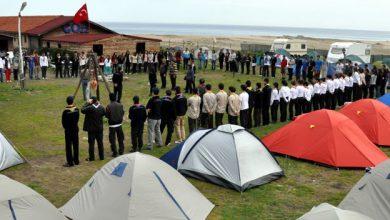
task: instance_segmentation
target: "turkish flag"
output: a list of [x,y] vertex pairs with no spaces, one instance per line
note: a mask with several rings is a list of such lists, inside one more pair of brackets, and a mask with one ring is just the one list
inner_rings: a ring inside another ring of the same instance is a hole
[[87,5],[85,3],[77,12],[75,15],[73,19],[73,23],[78,24],[89,20],[88,17]]

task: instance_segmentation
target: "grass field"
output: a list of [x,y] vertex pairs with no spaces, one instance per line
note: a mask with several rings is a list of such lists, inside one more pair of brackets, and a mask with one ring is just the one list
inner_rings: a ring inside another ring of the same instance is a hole
[[[0,173],[8,176],[29,186],[40,193],[58,207],[66,203],[86,182],[97,170],[111,159],[108,140],[108,126],[105,125],[105,142],[106,160],[89,163],[83,161],[87,156],[87,141],[85,132],[80,132],[81,165],[73,168],[65,168],[61,166],[65,163],[64,146],[64,137],[61,122],[61,114],[65,105],[65,99],[67,95],[73,94],[78,81],[75,79],[53,80],[43,81],[28,81],[28,91],[23,92],[11,87],[11,84],[0,84],[0,130],[14,143],[29,162],[6,170]],[[351,188],[364,174],[364,170],[337,170],[288,158],[277,156],[278,161],[285,172],[286,176],[274,182],[241,193],[197,180],[189,179],[208,199],[216,205],[209,218],[214,219],[294,219],[306,212],[313,206],[325,202],[337,205]],[[147,102],[148,96],[147,74],[138,74],[129,76],[129,80],[124,82],[123,103],[127,111],[131,103],[131,99],[135,94],[140,95],[143,103]],[[237,87],[248,79],[254,82],[262,81],[261,77],[257,76],[237,75],[234,79],[231,74],[217,71],[197,74],[198,79],[201,77],[216,87],[217,83],[222,82],[227,86],[232,85]],[[263,127],[251,129],[255,134],[262,137],[284,125],[278,123]],[[130,136],[129,121],[126,114],[126,119],[124,125],[126,151],[130,151]],[[169,148],[165,147],[143,152],[159,157],[170,149]],[[107,92],[101,86],[102,96],[102,102],[105,106],[108,102]],[[78,106],[82,106],[83,102],[79,93],[76,100]],[[184,87],[183,73],[178,78],[178,83]],[[82,128],[83,116],[82,115],[79,125]],[[389,155],[390,149],[382,149]]]

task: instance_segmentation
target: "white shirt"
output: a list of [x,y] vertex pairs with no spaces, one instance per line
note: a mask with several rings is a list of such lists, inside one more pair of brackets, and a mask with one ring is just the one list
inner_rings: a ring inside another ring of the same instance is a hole
[[320,93],[321,95],[325,95],[327,90],[327,84],[328,83],[324,82],[320,84]]
[[290,99],[296,99],[297,97],[297,89],[295,87],[291,87],[290,90],[290,95],[291,93]]
[[80,59],[80,66],[83,66],[87,64],[87,58],[85,56],[81,56]]
[[285,102],[289,102],[291,97],[291,92],[290,88],[286,86],[282,86],[279,92],[280,99],[284,99]]
[[312,97],[314,94],[313,92],[314,88],[312,84],[311,84],[309,84],[307,88],[309,91]]
[[1,57],[0,59],[0,69],[4,69],[5,62],[4,61]]
[[297,97],[299,98],[303,98],[304,96],[304,87],[302,85],[298,85],[296,89],[297,89]]
[[361,85],[361,82],[359,73],[356,71],[355,71],[352,76],[353,81],[354,85],[355,83],[359,85]]
[[43,67],[48,67],[48,60],[47,56],[40,56],[40,66]]
[[335,89],[334,81],[332,80],[326,80],[327,87],[327,91],[329,91],[332,95],[334,93]]
[[343,92],[345,89],[346,82],[344,78],[340,78],[339,80],[340,84],[340,88]]
[[333,80],[334,84],[335,90],[340,88],[340,83],[339,78],[338,80],[337,78]]
[[244,91],[245,92],[242,92],[239,96],[240,101],[241,105],[240,106],[240,110],[244,110],[249,109],[249,95],[248,93]]
[[271,57],[268,55],[267,54],[264,58],[264,65],[269,66],[270,65],[270,61]]
[[317,95],[321,94],[321,87],[319,83],[318,82],[314,84],[313,90],[313,94],[317,94]]
[[275,88],[272,90],[271,96],[270,105],[272,105],[274,101],[280,101],[279,91]]
[[312,94],[309,88],[304,88],[304,98],[308,101],[310,102],[311,100]]

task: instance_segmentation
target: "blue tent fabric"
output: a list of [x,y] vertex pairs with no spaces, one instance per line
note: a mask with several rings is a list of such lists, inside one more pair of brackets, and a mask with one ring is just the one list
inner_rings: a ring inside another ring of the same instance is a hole
[[390,93],[388,93],[383,96],[379,98],[378,97],[378,101],[382,102],[383,103],[388,106],[390,106]]
[[175,169],[177,169],[178,164],[178,160],[183,146],[184,144],[184,142],[183,142],[179,144],[174,148],[170,151],[168,152],[160,158],[161,160],[165,162],[171,166]]
[[122,176],[127,165],[127,163],[121,162],[115,167],[115,168],[111,174],[112,175],[119,176],[117,177],[122,177]]

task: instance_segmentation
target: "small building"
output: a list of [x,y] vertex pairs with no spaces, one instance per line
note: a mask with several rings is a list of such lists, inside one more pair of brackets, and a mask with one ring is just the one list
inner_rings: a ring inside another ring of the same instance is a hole
[[[127,51],[134,52],[142,52],[146,50],[151,51],[160,49],[160,39],[151,38],[131,35],[120,34],[101,25],[92,21],[80,24],[73,24],[73,16],[67,16],[60,15],[56,16],[22,16],[22,48],[29,50],[33,50],[45,48],[60,48],[75,51],[88,51],[92,50],[99,55],[111,54],[115,52],[119,53],[123,53]],[[11,51],[18,47],[18,17],[14,16],[0,17],[0,51]]]

